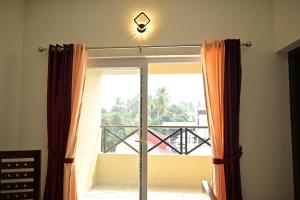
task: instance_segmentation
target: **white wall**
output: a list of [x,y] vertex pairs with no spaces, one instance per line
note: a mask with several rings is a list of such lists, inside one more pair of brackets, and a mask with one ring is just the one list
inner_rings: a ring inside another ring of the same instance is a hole
[[[243,41],[250,40],[255,44],[252,48],[242,48],[243,76],[241,102],[240,138],[244,153],[241,162],[242,183],[244,198],[248,200],[267,199],[277,200],[292,199],[292,176],[288,92],[288,77],[285,58],[275,55],[273,47],[273,10],[271,1],[242,1],[192,0],[188,1],[178,0],[113,0],[107,1],[93,0],[85,1],[81,0],[47,1],[27,0],[25,21],[22,76],[21,89],[21,107],[20,140],[21,148],[43,148],[43,175],[45,174],[47,137],[46,130],[47,55],[38,53],[36,49],[40,46],[46,46],[50,43],[84,42],[89,46],[109,46],[132,45],[138,44],[138,40],[131,35],[129,29],[132,18],[139,10],[144,10],[151,15],[154,30],[143,43],[148,44],[176,44],[199,43],[206,39],[239,38]],[[42,184],[46,180],[42,178]]]
[[24,11],[25,1],[21,0],[9,0],[11,1],[0,0],[0,42],[1,46],[0,51],[0,150],[14,150],[18,149],[18,141],[19,115],[20,83],[21,67],[22,51],[23,33]]
[[300,1],[298,0],[274,0],[273,6],[274,26],[274,45],[275,51],[283,51],[285,52],[291,50],[296,47],[300,45]]

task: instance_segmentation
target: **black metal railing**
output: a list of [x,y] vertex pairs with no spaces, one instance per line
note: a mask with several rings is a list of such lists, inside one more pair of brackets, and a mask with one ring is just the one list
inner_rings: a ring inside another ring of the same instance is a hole
[[[204,145],[211,146],[209,138],[208,130],[208,126],[160,126],[152,125],[148,127],[148,153],[156,150],[163,153],[182,154],[188,155],[197,149]],[[106,153],[111,152],[115,152],[118,146],[122,144],[129,148],[137,153],[139,152],[139,145],[140,127],[136,126],[125,126],[121,125],[117,126],[111,125],[113,126],[101,126],[102,131],[101,152]]]

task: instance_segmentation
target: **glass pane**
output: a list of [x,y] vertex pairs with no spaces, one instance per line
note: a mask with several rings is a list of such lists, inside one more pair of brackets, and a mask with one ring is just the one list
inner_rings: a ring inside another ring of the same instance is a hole
[[101,136],[101,145],[97,159],[94,176],[94,184],[91,191],[86,195],[85,199],[126,200],[139,200],[139,156],[140,120],[140,72],[139,68],[101,68],[97,69],[101,75],[98,83],[100,86],[100,99],[101,109],[99,112],[101,123],[99,133]]
[[148,81],[148,200],[169,199],[187,200],[194,199],[207,199],[201,188],[201,180],[210,180],[211,176],[211,150],[209,138],[205,104],[205,100],[201,64],[197,63],[167,63],[161,64],[157,63],[148,65],[149,70]]

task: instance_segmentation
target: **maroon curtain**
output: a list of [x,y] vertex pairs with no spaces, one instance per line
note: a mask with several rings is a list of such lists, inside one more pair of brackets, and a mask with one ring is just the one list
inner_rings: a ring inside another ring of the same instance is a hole
[[239,160],[242,153],[242,149],[239,143],[239,117],[240,101],[241,79],[241,71],[240,44],[240,40],[233,40],[229,39],[225,41],[225,58],[224,81],[224,160],[226,161],[224,164],[225,178],[226,192],[227,200],[242,200],[241,178],[240,173],[240,164]]
[[48,71],[48,80],[47,103],[47,119],[48,141],[48,163],[46,183],[44,197],[45,200],[63,200],[63,184],[65,155],[69,131],[71,115],[71,99],[73,52],[73,44],[69,45],[59,46],[49,46]]

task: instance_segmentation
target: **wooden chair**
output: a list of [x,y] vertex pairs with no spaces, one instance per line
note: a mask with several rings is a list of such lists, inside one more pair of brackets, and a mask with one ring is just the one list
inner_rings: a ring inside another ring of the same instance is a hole
[[0,151],[0,200],[8,200],[23,199],[40,200],[40,179],[41,157],[41,150],[34,150],[32,151]]

